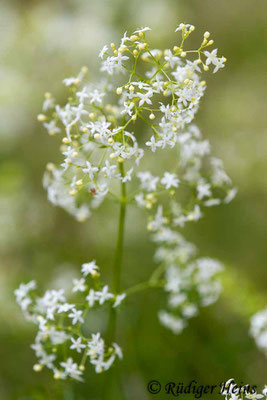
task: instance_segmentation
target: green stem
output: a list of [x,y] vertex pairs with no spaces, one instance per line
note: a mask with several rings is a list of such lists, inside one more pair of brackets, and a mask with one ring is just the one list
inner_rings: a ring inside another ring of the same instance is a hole
[[[115,293],[120,293],[121,277],[122,259],[123,255],[124,233],[125,220],[126,212],[126,183],[121,182],[121,187],[120,210],[118,231],[116,247],[113,274],[114,272],[113,279],[113,289]],[[123,163],[119,163],[119,169],[122,177],[124,177],[124,170]]]
[[126,290],[125,292],[127,296],[143,291],[147,289],[154,288],[160,288],[164,286],[165,285],[165,281],[163,280],[161,281],[148,281],[142,282]]
[[[116,294],[120,292],[121,282],[121,274],[123,253],[124,237],[124,233],[126,210],[126,206],[127,202],[126,195],[126,183],[122,182],[121,186],[120,209],[118,231],[114,262],[113,271],[113,285],[112,283],[114,293]],[[116,327],[116,321],[117,317],[115,308],[111,307],[110,312],[108,325],[107,332],[107,339],[110,344],[115,339]],[[119,169],[122,177],[124,177],[124,169],[123,162],[119,162]]]

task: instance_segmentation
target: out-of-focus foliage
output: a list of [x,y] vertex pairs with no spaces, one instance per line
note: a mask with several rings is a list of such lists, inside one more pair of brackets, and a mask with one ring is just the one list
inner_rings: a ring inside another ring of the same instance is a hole
[[[147,381],[157,378],[164,384],[170,381],[185,382],[195,379],[201,383],[217,383],[234,376],[241,381],[263,386],[267,371],[266,360],[248,334],[250,316],[266,306],[266,221],[267,217],[266,198],[267,192],[266,123],[267,43],[266,22],[267,4],[263,1],[182,0],[112,1],[70,0],[1,1],[0,9],[0,78],[1,82],[0,99],[0,202],[1,224],[0,235],[1,263],[0,288],[0,360],[0,399],[54,399],[101,399],[102,377],[89,374],[85,383],[72,385],[55,382],[49,375],[33,373],[34,353],[28,348],[34,337],[33,327],[25,323],[14,300],[13,291],[20,281],[36,279],[46,285],[63,285],[76,274],[81,263],[94,258],[105,267],[103,274],[109,280],[114,248],[117,214],[111,205],[104,205],[85,225],[78,224],[62,210],[53,208],[47,200],[41,182],[44,169],[47,161],[56,161],[58,144],[57,140],[49,137],[35,119],[40,110],[44,92],[51,91],[60,99],[63,94],[62,79],[75,74],[83,64],[89,66],[89,79],[95,80],[98,62],[98,50],[105,44],[120,38],[125,30],[131,31],[140,26],[152,26],[151,41],[158,47],[171,47],[176,44],[173,28],[181,22],[188,22],[197,26],[197,32],[209,30],[216,39],[216,43],[228,60],[226,68],[214,77],[209,74],[207,92],[197,117],[198,125],[211,142],[215,153],[224,160],[226,169],[239,189],[238,197],[228,206],[207,210],[205,219],[187,228],[187,238],[195,241],[201,250],[201,254],[215,257],[226,263],[224,282],[224,294],[217,304],[201,312],[181,335],[175,337],[158,324],[157,313],[162,301],[159,292],[147,292],[134,298],[121,310],[119,336],[126,356],[120,373],[127,399],[150,398],[146,390]],[[153,246],[148,240],[142,215],[131,209],[127,217],[127,229],[123,281],[125,287],[147,278],[153,269]],[[92,324],[102,325],[106,315],[100,320],[92,320]],[[114,399],[120,398],[115,392]]]

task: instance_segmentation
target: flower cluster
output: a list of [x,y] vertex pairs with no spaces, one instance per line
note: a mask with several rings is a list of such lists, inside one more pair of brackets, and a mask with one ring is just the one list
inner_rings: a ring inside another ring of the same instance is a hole
[[119,306],[126,294],[115,295],[109,292],[108,286],[102,286],[99,281],[100,275],[98,265],[93,261],[82,265],[82,278],[73,280],[72,294],[70,299],[66,299],[63,289],[57,290],[47,290],[41,298],[35,293],[36,285],[35,280],[25,284],[21,284],[15,292],[16,298],[26,318],[38,326],[38,330],[33,347],[39,362],[33,366],[35,371],[41,371],[44,366],[53,371],[55,379],[65,379],[70,378],[81,381],[87,358],[94,367],[97,374],[110,368],[116,358],[122,359],[122,351],[116,343],[106,344],[99,332],[93,333],[88,337],[84,336],[83,329],[86,324],[86,315],[94,308],[102,307],[108,304],[115,308]]
[[[216,274],[223,268],[217,261],[206,258],[196,258],[196,247],[185,240],[179,231],[188,222],[197,221],[202,217],[204,208],[229,202],[235,197],[236,191],[224,169],[222,161],[212,156],[209,141],[203,138],[198,128],[192,123],[207,84],[201,77],[202,72],[208,71],[213,64],[215,72],[224,67],[226,58],[217,56],[217,48],[210,53],[207,49],[214,44],[206,31],[197,50],[185,50],[185,41],[196,28],[188,24],[180,24],[176,30],[181,36],[180,43],[171,49],[160,50],[151,48],[146,39],[147,28],[138,30],[128,37],[126,32],[117,47],[114,42],[100,50],[101,70],[107,77],[96,84],[86,82],[87,68],[83,67],[76,77],[66,78],[63,82],[68,92],[68,101],[60,106],[50,93],[46,93],[42,113],[38,117],[50,135],[63,135],[60,149],[63,159],[59,167],[49,162],[43,180],[50,202],[62,207],[80,221],[86,220],[108,195],[118,201],[121,207],[120,217],[124,218],[126,204],[131,203],[148,212],[148,230],[157,247],[155,257],[159,265],[148,282],[137,287],[162,286],[168,295],[168,311],[160,311],[159,316],[161,322],[175,333],[181,332],[188,320],[196,314],[201,306],[206,306],[216,301],[221,289]],[[116,308],[126,295],[112,295],[107,286],[101,287],[98,280],[98,269],[93,262],[82,266],[83,278],[74,282],[73,293],[82,299],[76,304],[72,299],[67,303],[63,291],[49,291],[41,298],[32,297],[31,292],[35,288],[35,284],[22,285],[16,292],[17,299],[26,316],[38,325],[39,329],[34,346],[39,362],[34,369],[39,370],[44,365],[53,370],[56,378],[70,377],[80,380],[87,356],[98,372],[108,369],[116,357],[121,357],[121,351],[115,342],[108,348],[99,334],[93,334],[91,338],[84,337],[80,329],[85,321],[85,315],[93,307],[113,302]],[[172,153],[172,163],[160,170],[161,164],[158,160],[166,149]],[[117,249],[121,252],[123,223],[121,218]],[[84,354],[79,362],[68,355],[70,351]],[[93,287],[88,287],[87,274],[92,280]],[[120,253],[116,261],[122,262]],[[137,290],[129,288],[127,294]]]
[[207,306],[215,302],[218,298],[221,290],[221,286],[217,276],[218,273],[222,268],[221,264],[215,260],[208,258],[198,258],[189,262],[190,253],[195,250],[188,243],[182,242],[178,242],[176,246],[172,248],[165,247],[160,247],[156,253],[157,258],[161,261],[166,269],[165,274],[166,282],[163,289],[168,293],[168,307],[169,311],[161,310],[159,313],[160,322],[174,333],[177,334],[181,332],[187,324],[187,320],[191,318],[197,314],[200,306]]
[[[48,192],[48,197],[51,202],[64,208],[82,222],[91,215],[91,210],[99,206],[107,195],[114,196],[117,187],[116,182],[134,182],[140,205],[142,201],[142,189],[155,192],[157,184],[165,189],[178,188],[181,178],[195,186],[198,200],[205,199],[206,205],[219,204],[219,200],[212,197],[212,185],[218,186],[229,183],[229,179],[224,173],[221,166],[214,161],[213,170],[209,180],[201,177],[198,156],[209,153],[210,147],[207,140],[201,141],[201,136],[197,128],[190,126],[206,87],[206,82],[201,79],[201,70],[208,71],[210,63],[215,66],[214,72],[223,67],[226,59],[217,57],[217,49],[210,53],[205,49],[213,44],[207,31],[204,35],[203,40],[197,50],[184,50],[184,42],[195,28],[191,25],[180,24],[177,30],[182,32],[181,44],[171,49],[159,50],[150,48],[145,36],[147,28],[136,31],[128,37],[126,32],[117,48],[113,42],[109,47],[105,45],[99,54],[102,61],[101,70],[109,76],[98,84],[90,84],[84,81],[88,70],[84,66],[77,77],[68,78],[63,81],[70,91],[67,104],[61,106],[56,104],[55,100],[50,93],[46,93],[42,112],[37,118],[43,123],[49,134],[63,134],[61,152],[64,160],[59,167],[49,162],[43,183]],[[183,170],[183,176],[177,177],[175,171],[165,172],[162,178],[155,178],[150,188],[146,186],[149,179],[138,174],[138,167],[141,159],[148,150],[154,151],[170,147],[179,149],[179,165]],[[148,140],[140,137],[138,123],[139,119],[153,134]],[[139,180],[141,176],[141,187]]]
[[[64,127],[63,148],[64,161],[58,169],[50,163],[44,179],[50,201],[65,208],[79,220],[83,220],[90,216],[91,209],[99,206],[107,194],[118,198],[116,181],[134,186],[133,195],[129,195],[127,201],[136,203],[138,207],[146,209],[149,213],[148,231],[153,232],[153,239],[159,246],[155,256],[165,267],[166,281],[165,290],[170,293],[169,306],[175,313],[160,311],[160,321],[177,333],[183,329],[188,318],[196,314],[199,307],[210,304],[216,300],[220,292],[220,286],[214,275],[222,268],[217,262],[209,259],[193,259],[195,247],[187,243],[177,231],[190,221],[197,221],[203,216],[202,208],[230,202],[237,193],[224,169],[222,161],[212,156],[209,141],[202,138],[200,131],[192,122],[206,87],[206,82],[201,79],[201,69],[208,72],[210,63],[214,65],[214,72],[223,67],[226,59],[217,57],[217,48],[210,53],[205,49],[213,44],[207,31],[198,50],[184,50],[184,42],[194,30],[194,26],[181,24],[176,30],[182,33],[181,44],[171,49],[159,50],[150,48],[145,36],[149,28],[138,30],[128,37],[125,33],[117,49],[113,43],[109,46],[104,46],[99,55],[102,60],[101,70],[112,76],[112,84],[108,79],[97,85],[80,85],[87,71],[84,67],[78,76],[63,81],[71,89],[71,97],[64,108],[56,105],[51,95],[46,95],[44,110],[52,109],[52,119],[47,123],[48,117],[43,115],[38,119],[45,119],[44,125],[53,135]],[[164,171],[161,175],[140,168],[140,160],[150,151],[154,152],[164,148],[176,149],[177,163],[168,171]],[[136,126],[138,119],[153,133],[149,140],[140,138]]]
[[267,358],[267,308],[257,313],[251,318],[251,322],[250,331],[259,349],[263,351]]
[[222,385],[221,395],[225,396],[225,400],[242,400],[247,399],[252,400],[261,399],[267,399],[267,386],[263,389],[262,394],[257,394],[256,390],[256,386],[246,385],[237,385],[234,380],[235,379],[229,379],[227,382]]

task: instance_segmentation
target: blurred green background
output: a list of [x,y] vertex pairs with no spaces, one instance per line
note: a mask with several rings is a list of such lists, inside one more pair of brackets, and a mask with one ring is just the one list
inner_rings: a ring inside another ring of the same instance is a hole
[[[175,43],[174,29],[181,22],[195,24],[194,40],[198,43],[206,30],[210,31],[220,52],[228,59],[227,68],[215,75],[207,75],[208,88],[196,120],[204,135],[210,139],[215,154],[224,160],[226,170],[239,190],[237,198],[229,205],[207,210],[204,219],[186,229],[186,237],[198,245],[200,254],[217,258],[225,263],[224,292],[216,304],[202,311],[179,336],[174,336],[158,324],[157,313],[164,300],[159,292],[147,292],[132,298],[121,312],[118,344],[122,345],[125,356],[121,369],[121,381],[128,400],[164,399],[170,397],[160,394],[150,397],[146,390],[147,382],[156,378],[164,384],[170,381],[187,382],[194,379],[203,384],[215,384],[232,377],[241,382],[262,386],[266,383],[267,367],[265,357],[257,349],[248,332],[250,316],[267,305],[266,279],[267,161],[266,107],[267,61],[267,33],[266,28],[267,2],[263,0],[134,0],[130,1],[122,0],[1,0],[0,7],[0,186],[1,222],[0,237],[1,264],[0,287],[0,400],[18,399],[87,400],[101,399],[102,376],[96,376],[90,366],[85,384],[70,384],[55,382],[49,373],[36,374],[31,368],[36,359],[29,346],[33,342],[35,327],[25,322],[14,300],[13,291],[21,281],[36,279],[44,287],[51,285],[63,285],[78,273],[81,263],[95,258],[102,268],[105,279],[109,279],[114,247],[117,215],[110,205],[105,205],[85,224],[79,224],[63,211],[52,206],[47,200],[41,181],[46,162],[59,160],[57,139],[49,138],[35,118],[41,109],[44,92],[51,91],[59,100],[63,95],[62,78],[76,74],[82,65],[89,65],[89,79],[97,79],[99,49],[105,44],[119,39],[126,30],[130,32],[141,26],[149,26],[153,29],[149,36],[152,44],[159,48],[171,48]],[[125,287],[146,279],[153,269],[153,245],[148,241],[143,214],[130,209],[128,215],[123,280]],[[104,323],[96,320],[98,326]],[[120,400],[116,394],[113,400]]]

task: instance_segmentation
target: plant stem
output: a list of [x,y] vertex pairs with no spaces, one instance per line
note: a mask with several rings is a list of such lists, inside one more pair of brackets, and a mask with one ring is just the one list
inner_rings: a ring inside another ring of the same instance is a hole
[[[121,187],[120,210],[119,220],[117,240],[115,255],[113,271],[113,289],[115,293],[120,293],[121,279],[122,258],[123,256],[124,234],[125,219],[126,213],[126,183],[121,182]],[[122,177],[124,177],[124,172],[123,163],[119,163],[119,167]]]
[[[121,281],[121,274],[123,253],[124,237],[124,233],[126,210],[126,205],[127,201],[126,196],[126,183],[122,182],[121,187],[120,208],[118,229],[117,240],[115,254],[113,272],[113,290],[115,294],[120,293]],[[108,326],[107,331],[107,339],[110,343],[115,340],[116,326],[116,309],[111,307],[110,310]],[[119,169],[122,177],[124,177],[124,167],[122,161],[119,164]]]
[[127,297],[138,292],[143,291],[147,289],[154,288],[160,288],[164,286],[165,282],[164,280],[160,281],[148,281],[142,282],[124,291],[126,293]]

